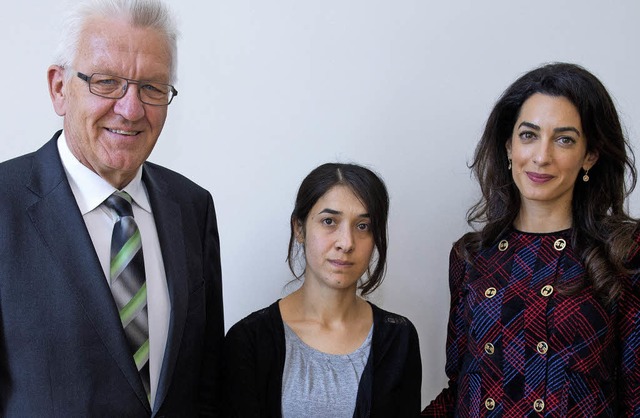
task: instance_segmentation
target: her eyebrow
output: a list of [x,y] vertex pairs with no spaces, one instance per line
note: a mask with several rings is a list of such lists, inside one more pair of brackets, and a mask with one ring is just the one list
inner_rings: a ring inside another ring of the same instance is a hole
[[578,136],[582,136],[581,135],[577,128],[572,127],[559,127],[554,129],[554,133],[557,133],[570,131],[575,132]]
[[537,125],[530,122],[524,121],[523,122],[522,121],[518,127],[519,128],[520,128],[524,126],[535,130],[540,131],[541,130],[540,126]]
[[[325,213],[333,215],[342,215],[343,213],[334,209],[326,208],[321,211],[317,214],[321,214]],[[365,214],[360,214],[359,217],[366,218],[370,218],[370,215],[367,213],[363,213]]]
[[342,214],[342,212],[327,208],[326,208],[319,212],[319,214],[326,213],[333,215],[338,215]]
[[[562,127],[554,128],[554,133],[558,133],[570,131],[574,132],[579,136],[581,136],[579,130],[574,127],[569,126],[567,127]],[[524,126],[534,130],[539,131],[541,130],[540,126],[537,125],[530,122],[524,121],[517,127],[520,128]]]

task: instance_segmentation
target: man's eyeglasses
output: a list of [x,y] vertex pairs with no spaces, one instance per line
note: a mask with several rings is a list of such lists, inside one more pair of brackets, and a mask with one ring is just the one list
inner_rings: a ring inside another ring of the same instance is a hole
[[149,105],[158,106],[167,106],[178,93],[172,85],[143,80],[133,80],[111,75],[96,73],[89,76],[77,71],[77,76],[88,83],[90,92],[95,95],[106,98],[117,99],[124,97],[130,84],[138,84],[138,96],[141,102]]

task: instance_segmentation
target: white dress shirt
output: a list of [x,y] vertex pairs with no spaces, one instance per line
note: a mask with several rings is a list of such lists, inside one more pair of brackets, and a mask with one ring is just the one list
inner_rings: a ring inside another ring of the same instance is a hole
[[[153,409],[157,387],[167,340],[171,308],[161,250],[152,210],[142,178],[142,166],[132,181],[123,190],[133,198],[133,214],[141,234],[147,289],[147,303],[149,327],[149,342],[150,402]],[[63,131],[58,140],[58,149],[70,186],[86,225],[103,270],[105,278],[109,283],[111,237],[116,218],[103,203],[116,189],[105,180],[78,161],[69,148]]]

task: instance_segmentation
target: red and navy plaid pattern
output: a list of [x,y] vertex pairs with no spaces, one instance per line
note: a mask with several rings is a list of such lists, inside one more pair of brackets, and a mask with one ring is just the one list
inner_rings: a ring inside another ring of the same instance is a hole
[[[489,248],[475,255],[473,267],[452,252],[450,258],[450,286],[452,298],[448,328],[446,372],[449,378],[449,385],[423,412],[422,416],[490,417],[640,417],[640,282],[640,275],[620,277],[624,289],[616,304],[604,308],[589,285],[574,295],[565,295],[557,288],[585,283],[584,267],[572,250],[569,231],[550,234],[530,234],[512,231]],[[629,260],[632,266],[640,266],[640,256],[636,249]]]

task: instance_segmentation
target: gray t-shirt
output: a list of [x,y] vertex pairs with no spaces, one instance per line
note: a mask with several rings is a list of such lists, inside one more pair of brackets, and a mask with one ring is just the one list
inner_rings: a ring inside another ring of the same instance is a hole
[[282,388],[282,418],[352,418],[354,412],[360,378],[367,362],[370,351],[373,325],[361,347],[349,354],[339,355],[323,353],[305,344],[286,323],[284,323],[286,351]]

